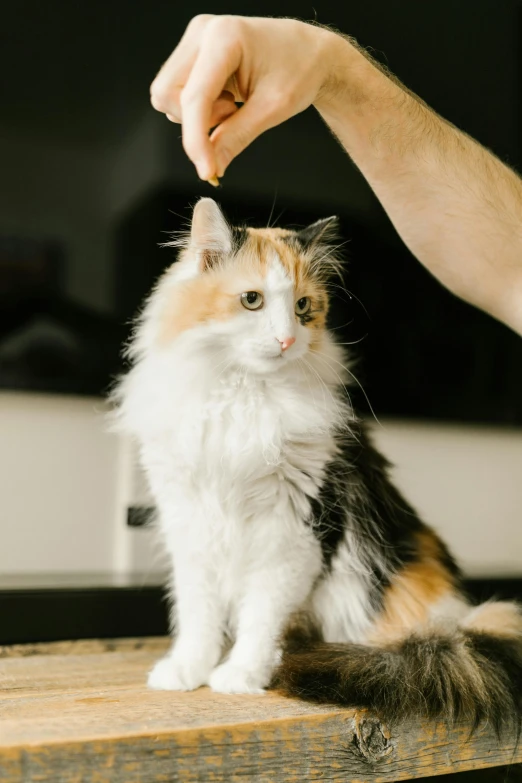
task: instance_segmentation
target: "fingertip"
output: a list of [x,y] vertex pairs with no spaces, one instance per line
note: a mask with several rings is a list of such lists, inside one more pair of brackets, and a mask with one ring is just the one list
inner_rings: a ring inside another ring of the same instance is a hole
[[216,155],[216,173],[217,177],[221,179],[223,177],[230,162],[231,161],[223,156]]
[[215,162],[215,173],[217,177],[222,178],[233,157],[228,149],[225,148],[222,141],[222,134],[219,125],[210,136],[210,140],[214,148]]
[[209,146],[208,137],[204,136],[202,139],[198,140],[195,135],[187,131],[187,124],[185,120],[182,124],[182,144],[185,152],[195,167],[200,178],[206,180],[215,173],[209,161]]
[[208,181],[216,175],[216,170],[215,165],[204,159],[199,159],[194,162],[199,178],[205,181]]

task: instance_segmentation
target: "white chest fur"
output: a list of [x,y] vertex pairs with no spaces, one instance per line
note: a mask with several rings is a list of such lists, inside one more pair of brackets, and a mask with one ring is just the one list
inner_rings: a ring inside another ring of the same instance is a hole
[[142,461],[158,506],[165,542],[173,560],[177,594],[188,584],[192,592],[199,590],[196,572],[206,586],[211,583],[232,625],[248,582],[256,574],[263,574],[260,595],[267,597],[267,586],[273,587],[273,602],[294,601],[293,605],[302,606],[321,567],[320,545],[307,522],[310,514],[310,498],[318,495],[326,466],[336,452],[334,433],[340,419],[346,421],[349,414],[339,399],[335,384],[328,384],[310,364],[294,363],[284,371],[265,378],[239,371],[215,372],[211,361],[183,361],[184,357],[155,351],[139,361],[122,384],[120,413],[123,427],[135,435],[140,443]]
[[268,504],[274,504],[281,493],[290,496],[295,503],[300,493],[314,495],[322,478],[325,464],[333,455],[335,448],[333,433],[339,414],[340,405],[335,393],[313,374],[300,365],[268,378],[261,378],[236,370],[219,374],[193,361],[185,365],[173,359],[172,355],[158,353],[143,359],[124,380],[121,413],[125,429],[130,430],[140,441],[143,461],[155,493],[163,492],[167,485],[185,493],[211,494],[230,507],[256,500],[258,513]]

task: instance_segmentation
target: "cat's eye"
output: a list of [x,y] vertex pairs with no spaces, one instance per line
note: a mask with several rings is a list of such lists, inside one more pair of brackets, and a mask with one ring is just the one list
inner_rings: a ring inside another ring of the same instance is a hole
[[243,306],[247,309],[252,310],[257,310],[261,308],[263,304],[263,296],[258,292],[253,291],[249,291],[241,294],[241,302]]
[[296,302],[295,309],[296,314],[299,316],[306,315],[304,314],[308,313],[311,307],[311,301],[309,297],[302,297]]

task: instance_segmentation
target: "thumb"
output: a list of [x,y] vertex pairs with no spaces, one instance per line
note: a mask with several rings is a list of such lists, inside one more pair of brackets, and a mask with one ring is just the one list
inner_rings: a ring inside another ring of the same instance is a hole
[[286,119],[285,102],[281,101],[275,102],[272,96],[261,93],[254,93],[237,112],[223,121],[213,132],[210,137],[214,150],[218,177],[222,177],[230,162],[260,135],[265,131],[281,123]]

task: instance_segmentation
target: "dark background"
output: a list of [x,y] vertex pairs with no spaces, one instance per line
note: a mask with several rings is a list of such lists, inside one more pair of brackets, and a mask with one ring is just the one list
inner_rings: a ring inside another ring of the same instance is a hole
[[339,291],[331,320],[342,340],[357,342],[358,374],[377,414],[508,424],[522,424],[522,342],[506,328],[458,300],[442,288],[405,249],[361,175],[333,139],[312,109],[263,136],[232,164],[218,193],[199,181],[180,148],[179,129],[149,108],[149,82],[175,45],[192,15],[202,12],[295,16],[332,24],[353,35],[434,108],[519,170],[522,164],[521,4],[512,0],[397,0],[368,0],[364,3],[303,2],[191,3],[157,0],[20,1],[1,4],[0,82],[0,387],[101,395],[120,368],[119,347],[128,333],[130,317],[158,274],[172,259],[171,252],[157,246],[186,221],[190,205],[201,195],[215,195],[231,217],[266,224],[272,209],[282,225],[299,225],[336,212],[341,217],[347,260],[346,291]]

